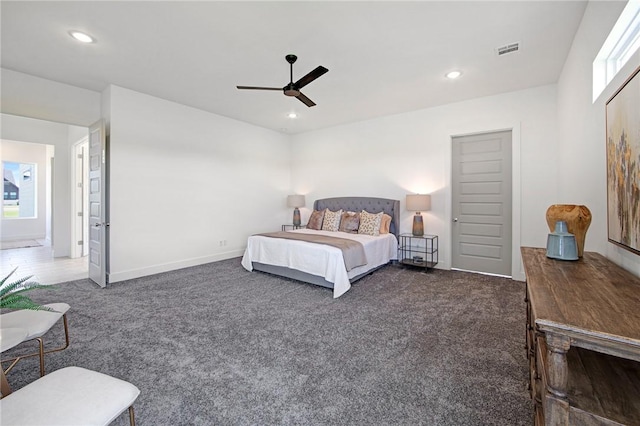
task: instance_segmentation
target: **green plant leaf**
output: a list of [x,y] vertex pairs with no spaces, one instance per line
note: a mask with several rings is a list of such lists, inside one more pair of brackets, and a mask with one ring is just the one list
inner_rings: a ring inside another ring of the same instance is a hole
[[5,277],[0,280],[0,308],[13,309],[22,309],[39,310],[54,311],[53,309],[41,305],[33,301],[23,293],[36,289],[51,289],[56,288],[48,285],[43,285],[34,281],[28,281],[33,275],[22,278],[12,282],[8,282],[10,277],[17,271],[17,266]]

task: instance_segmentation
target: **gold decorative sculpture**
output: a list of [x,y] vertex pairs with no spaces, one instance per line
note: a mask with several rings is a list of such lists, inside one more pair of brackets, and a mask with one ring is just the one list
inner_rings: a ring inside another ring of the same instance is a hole
[[550,231],[553,232],[557,221],[565,221],[567,224],[568,232],[575,235],[579,257],[583,256],[586,233],[590,225],[592,218],[590,210],[585,205],[561,204],[554,204],[549,207],[546,212],[546,220]]

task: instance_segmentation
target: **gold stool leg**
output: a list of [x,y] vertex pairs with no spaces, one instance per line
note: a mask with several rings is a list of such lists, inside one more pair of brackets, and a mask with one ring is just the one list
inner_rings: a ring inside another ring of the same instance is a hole
[[12,391],[4,373],[0,367],[0,389],[1,397],[3,398],[9,395]]
[[16,357],[14,358],[1,361],[4,362],[8,362],[13,361],[6,370],[2,369],[5,375],[9,373],[18,362],[21,358],[22,357]]
[[132,404],[128,409],[129,413],[130,426],[135,426],[135,422],[134,409]]
[[44,360],[44,346],[43,339],[41,338],[36,338],[36,339],[39,343],[39,351],[40,371],[40,377],[43,377],[45,373]]

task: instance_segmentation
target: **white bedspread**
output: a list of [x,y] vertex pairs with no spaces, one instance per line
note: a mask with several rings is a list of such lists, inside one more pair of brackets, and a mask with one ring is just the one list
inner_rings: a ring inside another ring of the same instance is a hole
[[396,259],[398,242],[394,234],[385,234],[377,237],[368,235],[301,229],[290,232],[312,233],[351,239],[363,244],[367,258],[368,264],[353,269],[347,273],[344,263],[341,250],[335,247],[301,241],[273,238],[255,235],[249,237],[247,245],[242,261],[243,267],[249,271],[253,270],[252,262],[256,262],[294,269],[321,277],[334,284],[333,298],[337,298],[350,289],[350,279],[363,273]]

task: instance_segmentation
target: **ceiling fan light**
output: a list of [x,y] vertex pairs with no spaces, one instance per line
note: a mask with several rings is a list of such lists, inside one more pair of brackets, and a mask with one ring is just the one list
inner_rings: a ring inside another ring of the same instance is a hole
[[293,112],[292,112],[288,114],[288,118],[293,119],[297,118],[297,113]]
[[445,76],[449,79],[456,79],[462,75],[462,72],[456,70],[448,72]]
[[85,43],[93,43],[94,39],[90,36],[89,35],[79,31],[70,31],[69,33],[71,37],[72,37],[76,40]]

